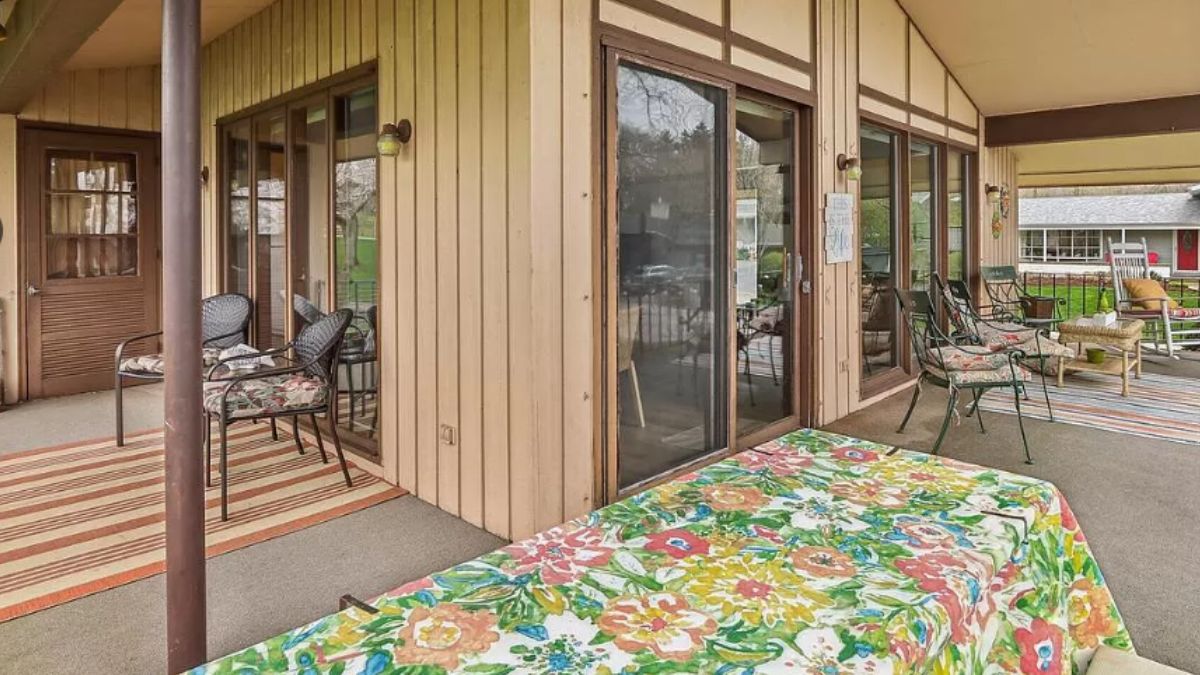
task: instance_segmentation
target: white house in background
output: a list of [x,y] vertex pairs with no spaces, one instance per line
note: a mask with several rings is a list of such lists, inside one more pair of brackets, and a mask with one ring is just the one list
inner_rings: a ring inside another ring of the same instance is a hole
[[1137,241],[1145,237],[1149,248],[1152,266],[1163,276],[1200,276],[1200,186],[1129,186],[1109,188],[1045,188],[1023,191],[1018,202],[1018,219],[1021,238],[1020,262],[1022,271],[1043,272],[1075,272],[1108,271],[1107,241]]

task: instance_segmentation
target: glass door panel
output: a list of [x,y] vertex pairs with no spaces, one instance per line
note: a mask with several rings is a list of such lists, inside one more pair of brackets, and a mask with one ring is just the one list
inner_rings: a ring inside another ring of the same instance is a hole
[[863,125],[860,138],[862,169],[860,181],[861,263],[862,374],[864,379],[898,366],[896,343],[898,336],[896,303],[893,292],[896,282],[897,232],[899,219],[897,189],[899,138],[895,133]]
[[616,72],[615,202],[616,254],[616,323],[617,469],[619,490],[629,487],[728,446],[729,316],[728,244],[727,90],[642,66],[621,62]]
[[233,125],[226,130],[224,152],[226,185],[225,290],[250,295],[249,269],[251,196],[250,191],[250,124],[246,122]]
[[951,149],[948,154],[947,167],[948,210],[947,215],[947,249],[948,253],[946,277],[951,280],[967,280],[966,232],[971,207],[969,186],[970,155]]
[[378,425],[378,362],[377,307],[378,303],[377,196],[377,138],[376,87],[371,85],[333,96],[334,141],[334,237],[335,307],[352,309],[354,317],[341,354],[342,370],[339,383],[338,422],[342,428],[364,439],[373,439]]
[[290,311],[286,311],[286,268],[285,205],[286,193],[285,114],[278,110],[256,120],[254,133],[255,197],[255,272],[256,340],[260,348],[271,348],[283,345],[286,341],[284,322]]
[[910,145],[910,239],[909,256],[910,288],[914,290],[930,290],[931,276],[936,269],[935,225],[937,217],[939,195],[935,189],[937,182],[937,149],[934,145],[913,139]]
[[739,97],[735,105],[736,144],[735,149],[735,249],[736,263],[737,433],[742,437],[793,414],[792,387],[792,338],[793,300],[789,273],[793,254],[795,170],[794,163],[794,112]]
[[331,163],[327,107],[323,96],[319,102],[294,108],[291,112],[291,199],[289,203],[289,222],[291,242],[293,334],[310,322],[329,311],[330,199],[330,172]]

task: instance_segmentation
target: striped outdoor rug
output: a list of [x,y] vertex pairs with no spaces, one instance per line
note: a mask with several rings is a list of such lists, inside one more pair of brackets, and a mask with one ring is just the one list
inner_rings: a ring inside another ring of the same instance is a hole
[[[161,429],[128,436],[125,448],[117,448],[112,438],[0,455],[0,622],[162,572],[165,568],[164,450]],[[211,557],[302,529],[401,496],[404,492],[352,465],[353,488],[346,487],[330,441],[325,439],[331,462],[323,465],[313,439],[305,438],[306,454],[298,455],[287,424],[280,425],[278,441],[272,441],[268,424],[239,424],[230,429],[229,522],[220,522],[216,446],[214,450],[214,486],[206,492],[207,555]]]
[[[1200,445],[1200,380],[1144,373],[1140,380],[1130,378],[1130,397],[1121,397],[1121,379],[1112,376],[1089,373],[1073,373],[1066,376],[1063,388],[1057,388],[1052,380],[1047,383],[1056,421],[1139,436],[1196,445]],[[1021,403],[1023,416],[1049,420],[1039,378],[1029,389],[1030,399]],[[1001,390],[993,390],[984,395],[982,406],[985,411],[1015,414],[1012,395]]]

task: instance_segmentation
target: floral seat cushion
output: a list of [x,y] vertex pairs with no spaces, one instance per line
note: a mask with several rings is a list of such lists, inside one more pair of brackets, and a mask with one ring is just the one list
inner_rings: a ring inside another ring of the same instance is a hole
[[1018,324],[1005,322],[986,324],[981,322],[978,326],[979,338],[984,345],[993,350],[1006,349],[1033,340],[1037,330]]
[[[225,400],[228,417],[234,419],[320,407],[326,403],[328,396],[328,386],[324,381],[298,374],[273,376],[243,381],[233,386]],[[207,412],[218,416],[221,412],[221,398],[228,381],[204,382],[204,407]]]
[[1075,350],[1054,340],[1043,338],[1039,339],[1031,339],[1024,343],[1014,345],[1013,347],[1020,350],[1030,357],[1056,357],[1061,356],[1068,359],[1073,359],[1076,355]]
[[961,346],[944,348],[933,354],[935,360],[941,360],[938,364],[939,369],[951,371],[967,371],[990,370],[1008,367],[1008,355],[993,350],[982,346],[965,345]]
[[[989,370],[944,370],[931,366],[926,368],[927,372],[950,383],[953,386],[1012,383],[1013,379],[1013,370],[1007,366]],[[1030,371],[1023,367],[1017,367],[1016,372],[1016,380],[1023,382],[1029,382],[1032,378]]]
[[[120,371],[126,373],[157,375],[162,376],[165,372],[165,359],[163,354],[156,353],[122,359],[120,366]],[[205,347],[202,352],[203,367],[207,368],[215,364],[218,360],[221,349],[213,347]]]

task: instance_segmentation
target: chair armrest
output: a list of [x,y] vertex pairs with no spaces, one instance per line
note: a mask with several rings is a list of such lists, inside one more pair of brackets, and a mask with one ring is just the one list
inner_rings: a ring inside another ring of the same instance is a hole
[[[282,355],[293,347],[290,343],[281,347],[260,351],[255,354],[246,354],[219,359],[210,366],[205,376],[206,381],[211,381],[211,375],[220,366],[233,361],[253,359],[267,356]],[[247,374],[247,378],[251,378],[256,375],[264,375],[269,371],[255,371],[257,372]],[[305,363],[301,368],[308,367]]]
[[123,359],[125,349],[130,344],[134,342],[152,337],[160,336],[164,333],[161,330],[138,335],[128,338],[117,345],[115,351],[115,361],[118,371],[120,363]]

